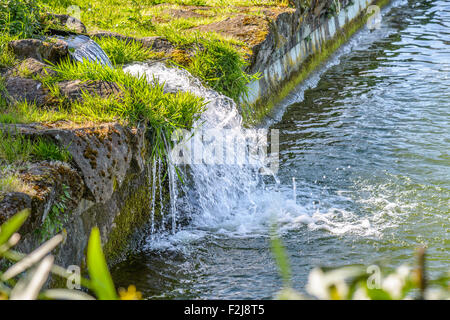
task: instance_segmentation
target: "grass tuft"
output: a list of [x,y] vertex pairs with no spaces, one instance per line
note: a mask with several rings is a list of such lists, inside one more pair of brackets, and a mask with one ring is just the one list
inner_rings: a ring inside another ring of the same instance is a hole
[[10,35],[20,35],[23,37],[27,37],[31,36],[41,27],[39,22],[42,10],[42,6],[38,0],[2,0],[0,3],[0,30],[7,30]]
[[[48,77],[45,83],[50,84],[58,81],[79,79],[88,81],[91,80],[100,80],[113,82],[120,86],[123,91],[123,97],[115,100],[111,98],[104,100],[100,107],[94,110],[96,104],[101,100],[97,97],[83,96],[87,100],[82,104],[78,104],[75,108],[79,114],[91,115],[96,111],[96,115],[105,114],[109,117],[116,116],[121,119],[125,119],[133,123],[140,123],[144,122],[154,128],[158,128],[166,126],[176,128],[189,128],[199,116],[204,106],[203,99],[195,96],[190,93],[185,93],[179,92],[175,94],[169,93],[164,93],[163,85],[156,83],[150,86],[145,76],[137,77],[127,73],[120,69],[110,68],[93,62],[85,61],[81,63],[74,62],[66,60],[52,67],[59,75],[55,77]],[[86,113],[82,110],[86,108]]]
[[122,40],[111,37],[96,38],[95,40],[105,52],[113,63],[116,65],[121,65],[132,62],[137,61],[143,61],[162,58],[165,54],[154,52],[150,50],[143,47],[142,43],[133,40],[127,41]]
[[11,172],[5,167],[0,167],[0,195],[13,192],[22,192],[31,194],[35,191],[32,188],[18,177],[17,174]]
[[17,36],[12,36],[5,30],[3,30],[0,34],[0,68],[5,68],[13,66],[16,62],[16,59],[13,53],[9,48],[7,43],[18,38]]
[[27,139],[22,135],[17,133],[13,134],[8,131],[6,132],[0,131],[0,162],[5,162],[8,164],[19,163],[23,163],[31,160],[32,154],[33,145],[31,141]]
[[42,138],[38,138],[36,142],[33,143],[32,150],[32,155],[38,160],[52,160],[65,162],[69,162],[72,158],[71,155],[66,148],[61,147],[50,141],[46,140]]
[[43,138],[39,138],[34,141],[23,135],[17,132],[12,133],[9,131],[0,131],[0,164],[22,164],[29,161],[33,161],[50,160],[68,162],[71,160],[71,155],[66,149],[57,145],[53,142]]

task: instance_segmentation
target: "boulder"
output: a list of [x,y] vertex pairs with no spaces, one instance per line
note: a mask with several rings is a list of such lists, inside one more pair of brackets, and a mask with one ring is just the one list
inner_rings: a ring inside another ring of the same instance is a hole
[[54,102],[49,90],[43,86],[41,82],[33,79],[24,78],[20,77],[7,77],[5,83],[5,87],[7,94],[3,93],[6,97],[11,103],[15,103],[22,102],[26,101],[30,103],[34,103],[38,106],[48,105]]
[[[61,202],[61,198],[64,194],[65,199],[64,204],[67,208],[67,212],[76,207],[84,193],[84,185],[82,180],[78,173],[67,164],[56,162],[43,161],[36,163],[29,163],[26,167],[19,170],[17,174],[20,179],[29,186],[32,193],[18,192],[14,192],[8,193],[0,198],[0,224],[7,220],[13,215],[22,210],[27,209],[31,209],[31,215],[25,224],[23,228],[26,232],[31,231],[39,227],[43,222],[54,204]],[[71,197],[67,199],[65,192]]]
[[[109,123],[93,125],[75,126],[71,123],[57,123],[44,125],[34,124],[0,125],[0,129],[13,131],[34,138],[39,136],[51,139],[66,148],[72,157],[72,162],[77,169],[84,182],[85,198],[91,201],[104,203],[109,200],[114,192],[121,187],[129,171],[142,172],[145,166],[142,156],[145,152],[145,128],[135,129],[123,126],[117,123]],[[28,180],[24,180],[29,184],[34,185]],[[33,174],[34,177],[40,174]]]
[[57,129],[51,133],[59,143],[67,147],[74,161],[82,174],[87,191],[87,198],[90,200],[103,203],[110,199],[113,193],[123,182],[132,160],[133,154],[130,141],[130,136],[127,129],[117,124],[106,124],[88,128],[79,128],[71,130]]
[[85,33],[88,31],[87,30],[84,24],[78,19],[69,15],[65,14],[61,14],[47,13],[47,18],[51,19],[53,22],[64,27],[66,27],[70,30],[79,33]]
[[6,73],[4,77],[18,76],[26,78],[33,76],[37,76],[44,77],[48,75],[53,76],[57,74],[57,72],[53,71],[50,66],[39,61],[33,58],[27,58]]
[[0,198],[0,225],[7,221],[10,218],[17,213],[25,209],[31,209],[31,197],[25,193],[17,192],[11,192]]
[[58,63],[60,60],[69,55],[69,51],[68,44],[62,40],[56,39],[41,40],[37,39],[24,39],[20,40],[14,40],[9,42],[8,45],[17,58],[22,59],[33,58],[37,60],[42,62],[49,61],[53,63]]
[[115,32],[109,31],[97,31],[93,32],[89,32],[91,33],[89,34],[92,38],[96,38],[100,39],[105,38],[114,38],[118,40],[127,41],[125,42],[137,41],[137,39],[130,36],[126,36]]
[[[49,89],[44,86],[40,81],[32,79],[15,76],[10,76],[6,78],[5,85],[6,93],[2,94],[12,103],[26,102],[35,103],[37,107],[54,105],[59,103],[59,100],[52,95]],[[122,95],[122,90],[118,85],[112,82],[98,80],[94,81],[70,80],[58,82],[57,84],[60,90],[61,95],[71,102],[80,102],[83,98],[83,92],[93,96],[97,96],[101,98],[107,98],[112,96],[121,97]],[[38,67],[36,63],[36,71],[39,72]]]
[[170,53],[174,50],[175,46],[166,39],[162,37],[156,36],[152,36],[154,37],[146,37],[137,39],[137,41],[141,42],[145,48],[151,49],[151,50],[159,52]]

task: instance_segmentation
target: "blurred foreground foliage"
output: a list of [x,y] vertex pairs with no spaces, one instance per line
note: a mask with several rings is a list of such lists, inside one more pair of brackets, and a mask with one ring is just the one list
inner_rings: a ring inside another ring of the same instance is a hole
[[425,269],[425,248],[418,248],[416,253],[417,259],[417,266],[413,267],[406,265],[401,266],[391,273],[386,272],[375,265],[367,267],[356,265],[346,266],[339,268],[315,268],[310,272],[306,288],[307,295],[294,290],[291,285],[291,271],[288,256],[280,238],[279,238],[274,230],[271,237],[272,251],[278,267],[280,275],[283,280],[283,289],[278,292],[276,299],[285,300],[301,300],[308,299],[331,300],[409,300],[413,299],[424,300],[450,300],[450,271],[434,280],[427,279]]
[[[103,300],[136,300],[142,297],[133,285],[126,289],[120,288],[118,295],[114,286],[101,246],[100,232],[98,228],[92,229],[87,248],[87,262],[89,279],[81,277],[75,280],[73,271],[54,264],[54,256],[50,253],[65,240],[62,234],[58,234],[27,255],[11,249],[20,241],[20,234],[16,232],[24,224],[30,213],[29,209],[18,213],[5,222],[0,228],[0,265],[9,266],[4,270],[0,270],[0,300],[32,300],[37,299],[88,300],[98,299]],[[49,281],[50,273],[67,280],[68,287],[78,283],[83,290],[60,288],[46,288],[45,284]]]

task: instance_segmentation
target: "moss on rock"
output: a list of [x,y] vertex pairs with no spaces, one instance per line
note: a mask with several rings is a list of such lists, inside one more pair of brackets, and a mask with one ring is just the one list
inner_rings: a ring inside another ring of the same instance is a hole
[[[346,23],[344,27],[331,39],[327,40],[321,47],[317,48],[311,46],[312,53],[302,62],[300,68],[294,72],[285,80],[279,79],[279,84],[276,91],[271,91],[269,96],[260,97],[256,102],[251,105],[252,114],[245,114],[245,125],[253,125],[262,121],[274,108],[280,102],[297,86],[302,82],[318,67],[325,61],[358,30],[368,21],[368,16],[363,12],[353,20]],[[374,3],[381,7],[388,4],[390,0],[379,0]],[[289,58],[288,65],[283,67],[294,69],[296,63]]]

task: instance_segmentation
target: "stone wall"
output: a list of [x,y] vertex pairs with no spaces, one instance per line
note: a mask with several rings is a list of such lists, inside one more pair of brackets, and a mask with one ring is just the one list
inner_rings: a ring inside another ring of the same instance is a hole
[[64,225],[65,242],[55,252],[56,262],[62,265],[84,265],[84,255],[91,229],[96,226],[100,228],[105,254],[108,261],[112,264],[128,251],[133,235],[150,221],[152,175],[148,163],[151,145],[146,136],[146,128],[132,128],[116,123],[90,125],[86,124],[76,127],[72,124],[57,123],[52,126],[35,124],[1,125],[0,130],[23,134],[31,138],[46,137],[67,148],[73,159],[68,163],[44,161],[26,165],[19,169],[20,177],[32,187],[33,194],[22,193],[10,194],[0,200],[0,210],[5,219],[19,210],[31,207],[31,216],[20,231],[23,237],[18,249],[24,252],[32,252],[43,240],[39,232],[45,219],[53,207],[66,191],[71,199],[65,204],[67,208],[64,213],[68,219]]
[[261,73],[261,79],[248,85],[249,91],[248,97],[243,100],[257,108],[269,101],[273,103],[283,98],[280,93],[287,82],[291,80],[305,64],[310,57],[320,53],[328,42],[337,41],[338,35],[349,36],[345,29],[352,23],[365,15],[368,7],[380,1],[372,0],[355,0],[351,1],[344,1],[339,12],[331,16],[319,12],[306,15],[301,15],[298,11],[294,13],[282,13],[271,25],[271,31],[265,40],[253,49],[252,63],[249,68],[250,73]]

